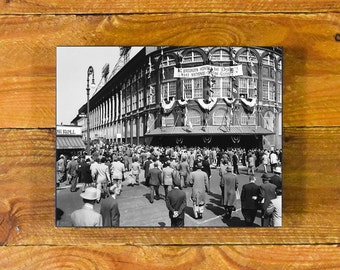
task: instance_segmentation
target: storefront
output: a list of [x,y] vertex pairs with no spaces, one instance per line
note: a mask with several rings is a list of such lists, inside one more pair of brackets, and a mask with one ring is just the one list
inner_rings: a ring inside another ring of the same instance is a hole
[[58,158],[62,154],[69,158],[73,155],[78,155],[82,153],[85,149],[85,145],[82,139],[82,134],[81,127],[79,126],[67,125],[68,126],[64,125],[60,126],[60,125],[56,127],[56,158]]

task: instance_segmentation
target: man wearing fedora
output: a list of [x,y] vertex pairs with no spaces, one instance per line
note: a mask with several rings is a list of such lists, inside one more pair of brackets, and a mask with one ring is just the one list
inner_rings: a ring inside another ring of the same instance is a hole
[[174,180],[173,181],[174,188],[170,191],[166,197],[166,205],[169,211],[169,215],[171,222],[171,227],[184,227],[184,223],[185,209],[187,204],[186,201],[186,194],[184,191],[180,190],[181,184],[181,182],[178,178]]
[[72,226],[77,227],[100,227],[103,225],[102,222],[102,218],[101,214],[100,214],[93,209],[94,207],[95,202],[97,198],[97,189],[93,187],[89,187],[82,193],[80,195],[83,199],[84,204],[82,208],[78,210],[76,210],[71,214]]
[[270,227],[270,225],[271,215],[266,211],[271,201],[271,200],[276,198],[276,185],[270,183],[270,178],[268,174],[263,174],[261,177],[263,182],[264,183],[260,185],[260,192],[258,201],[260,202],[262,213],[262,227]]
[[281,167],[276,167],[274,170],[274,176],[271,177],[270,182],[271,183],[275,185],[278,189],[282,190],[282,186],[281,171]]

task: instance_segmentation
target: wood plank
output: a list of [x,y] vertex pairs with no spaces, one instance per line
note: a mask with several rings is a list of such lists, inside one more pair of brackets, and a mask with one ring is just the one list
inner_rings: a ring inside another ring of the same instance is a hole
[[256,15],[242,14],[230,15],[218,14],[213,16],[209,14],[154,15],[144,16],[140,15],[122,16],[0,16],[0,60],[2,64],[0,68],[0,106],[2,110],[0,117],[0,128],[52,128],[55,124],[55,106],[56,46],[65,45],[83,46],[96,45],[224,45],[261,45],[265,46],[278,45],[283,46],[285,51],[284,68],[284,126],[340,126],[340,113],[338,106],[340,99],[338,92],[340,84],[340,56],[339,43],[335,41],[335,34],[339,32],[340,18],[339,13],[310,15],[306,14],[263,14]]
[[33,269],[115,269],[133,270],[146,269],[153,270],[188,269],[259,269],[300,269],[340,269],[340,249],[336,246],[275,246],[271,245],[249,246],[212,246],[200,247],[158,246],[154,247],[110,246],[94,246],[80,245],[76,247],[61,246],[57,247],[42,246],[36,247],[0,247],[0,253],[1,257],[0,264],[1,269]]
[[0,243],[10,246],[15,245],[81,245],[85,243],[89,245],[175,245],[258,244],[334,244],[339,243],[340,231],[340,208],[335,206],[339,198],[340,181],[338,182],[340,149],[338,142],[340,128],[286,128],[284,132],[284,217],[283,222],[285,227],[276,229],[260,228],[247,229],[243,228],[187,228],[180,230],[153,228],[88,229],[60,228],[55,227],[54,205],[54,129],[13,130],[0,129],[0,148],[2,152],[0,159],[0,176],[4,180],[0,182],[0,214],[1,218],[0,235]]
[[88,1],[80,1],[71,0],[66,2],[61,0],[49,1],[38,0],[28,1],[19,1],[8,0],[0,2],[0,14],[92,14],[98,14],[102,13],[107,14],[113,13],[120,14],[132,14],[139,13],[143,14],[152,13],[176,13],[180,12],[193,13],[202,13],[242,12],[246,13],[267,12],[299,12],[303,13],[314,12],[335,12],[339,10],[340,6],[338,1],[334,0],[326,0],[322,1],[314,0],[298,0],[287,2],[282,0],[264,1],[248,0],[241,3],[236,0],[229,0],[227,6],[224,0],[216,0],[207,2],[203,1],[186,2],[184,1],[148,1],[144,0],[140,1],[129,0],[121,1],[108,1],[100,0],[95,3]]

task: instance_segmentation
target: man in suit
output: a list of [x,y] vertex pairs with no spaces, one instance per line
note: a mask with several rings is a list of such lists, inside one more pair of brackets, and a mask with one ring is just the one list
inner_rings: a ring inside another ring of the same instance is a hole
[[249,179],[249,183],[244,185],[242,189],[241,196],[241,210],[244,217],[245,221],[247,227],[252,227],[257,213],[258,205],[258,198],[260,190],[259,186],[255,184],[256,179],[255,176],[250,176]]
[[120,223],[120,213],[117,200],[116,199],[118,195],[119,191],[117,185],[114,185],[109,188],[110,196],[104,199],[103,200],[101,204],[100,214],[102,215],[103,221],[103,226],[106,227],[119,227]]
[[[152,203],[154,202],[154,198],[158,200],[160,199],[159,192],[159,186],[161,185],[162,179],[162,172],[158,167],[158,161],[154,162],[154,167],[149,170],[149,175],[150,181],[149,179],[150,191],[150,202]],[[154,197],[154,194],[155,192],[156,196]]]
[[85,192],[80,194],[80,195],[83,199],[84,205],[81,209],[77,210],[76,210],[71,214],[72,226],[77,227],[101,227],[102,225],[102,216],[97,212],[93,209],[95,202],[97,198],[97,189],[93,187],[90,187],[85,190]]
[[184,191],[180,190],[181,183],[180,179],[177,179],[173,181],[174,187],[168,194],[166,198],[166,205],[169,211],[169,215],[171,222],[171,227],[184,227],[184,220],[186,204],[186,194]]
[[276,198],[276,185],[270,183],[270,178],[268,174],[264,174],[260,177],[262,177],[263,183],[260,187],[259,202],[261,203],[262,207],[262,227],[269,227],[270,225],[271,215],[267,213],[267,209],[269,205],[271,200]]
[[189,177],[190,185],[192,185],[192,193],[191,197],[193,202],[193,206],[194,214],[195,218],[202,218],[202,215],[204,211],[206,192],[208,189],[208,177],[207,173],[202,171],[203,166],[201,161],[198,161],[196,167],[197,167],[196,171],[192,172]]
[[221,180],[220,184],[223,191],[222,204],[224,206],[225,210],[225,216],[226,220],[231,218],[231,213],[236,210],[234,205],[236,200],[236,191],[238,186],[238,182],[237,177],[236,175],[232,173],[233,168],[231,166],[227,166],[226,169],[226,173],[222,173]]

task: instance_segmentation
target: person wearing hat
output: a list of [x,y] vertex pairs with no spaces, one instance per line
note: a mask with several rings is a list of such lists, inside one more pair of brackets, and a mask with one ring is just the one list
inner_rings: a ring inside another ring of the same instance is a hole
[[191,198],[193,202],[193,206],[194,214],[195,218],[202,218],[202,215],[204,211],[206,192],[207,189],[208,191],[208,176],[206,172],[202,171],[203,166],[201,161],[199,161],[196,167],[197,167],[196,171],[193,171],[189,176],[189,182],[192,187],[192,191]]
[[262,177],[263,184],[260,185],[260,191],[259,195],[258,200],[261,206],[262,214],[262,227],[268,227],[270,226],[271,214],[268,214],[266,210],[271,200],[276,198],[276,185],[270,183],[270,178],[268,174],[262,174],[261,179]]
[[[149,171],[149,175],[150,179],[149,181],[150,189],[150,203],[152,203],[154,202],[154,198],[157,200],[161,199],[160,198],[159,191],[159,187],[162,182],[162,172],[159,168],[158,165],[159,167],[158,161],[157,161],[153,163],[153,169],[152,167]],[[156,196],[153,195],[156,194]]]
[[89,187],[82,193],[80,195],[83,199],[84,204],[82,208],[74,211],[71,215],[72,226],[77,227],[101,227],[103,223],[102,222],[102,218],[101,214],[100,214],[93,209],[94,207],[95,202],[97,198],[97,189],[93,187]]
[[110,196],[104,199],[103,200],[101,204],[100,213],[102,215],[103,223],[103,227],[119,227],[120,225],[120,212],[119,210],[117,198],[118,194],[118,189],[117,185],[113,185],[109,188]]
[[277,188],[282,190],[282,186],[281,171],[281,167],[276,167],[274,170],[274,175],[271,177],[270,182],[271,183],[277,186]]
[[77,159],[79,158],[77,156],[73,156],[71,161],[67,164],[67,172],[70,177],[70,181],[71,185],[70,190],[71,192],[75,192],[76,191],[76,187],[78,178],[78,172],[79,164]]
[[222,197],[222,205],[223,205],[225,209],[225,213],[224,217],[230,220],[232,211],[235,211],[235,206],[234,206],[236,199],[236,191],[238,187],[238,182],[237,177],[236,175],[232,173],[233,169],[233,167],[229,165],[226,168],[226,173],[222,173],[221,178],[220,186],[222,191],[223,196]]
[[169,192],[165,199],[166,201],[166,205],[169,211],[169,215],[171,222],[171,227],[184,227],[185,212],[186,204],[187,206],[186,199],[186,194],[184,191],[180,190],[181,183],[180,179],[176,178],[178,179],[174,179],[173,184],[174,188],[170,191]]
[[243,185],[240,198],[241,198],[241,210],[247,227],[251,227],[254,225],[254,221],[257,213],[258,207],[258,198],[260,190],[259,189],[259,185],[255,184],[256,179],[255,176],[249,176],[249,183]]

